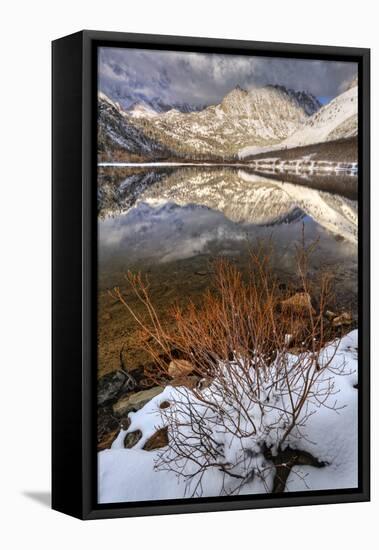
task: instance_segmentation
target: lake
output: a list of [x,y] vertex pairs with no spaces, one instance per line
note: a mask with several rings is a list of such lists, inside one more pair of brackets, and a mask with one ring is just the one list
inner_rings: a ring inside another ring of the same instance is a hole
[[295,248],[301,246],[303,235],[306,245],[317,242],[309,264],[311,278],[324,269],[334,273],[337,310],[348,309],[357,317],[357,227],[358,217],[356,176],[348,174],[269,174],[255,173],[246,166],[165,166],[99,167],[98,177],[99,342],[99,374],[119,368],[121,349],[128,367],[133,368],[148,359],[141,353],[127,350],[137,326],[107,290],[119,285],[135,308],[139,307],[125,281],[125,273],[129,270],[142,272],[150,279],[152,299],[163,315],[170,305],[178,301],[183,304],[190,298],[197,302],[205,288],[210,285],[212,274],[212,260],[220,256],[229,258],[243,271],[248,269],[249,250],[258,243],[270,243],[274,270],[282,281],[292,278],[296,268]]

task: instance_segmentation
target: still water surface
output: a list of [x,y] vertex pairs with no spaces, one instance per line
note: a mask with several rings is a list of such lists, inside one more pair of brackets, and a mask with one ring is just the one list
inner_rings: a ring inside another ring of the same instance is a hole
[[[240,167],[151,167],[137,168],[99,167],[98,187],[99,281],[99,301],[101,314],[116,307],[109,299],[106,289],[125,285],[124,275],[128,269],[147,273],[152,283],[153,296],[162,310],[178,299],[196,298],[209,285],[212,260],[220,256],[228,257],[242,270],[247,269],[249,248],[257,242],[270,242],[273,249],[273,263],[278,276],[284,279],[293,275],[295,268],[295,247],[300,245],[304,228],[306,244],[317,241],[317,246],[310,260],[311,276],[324,268],[334,273],[339,310],[347,306],[356,314],[357,296],[357,181],[355,176],[339,174],[327,176],[269,175],[257,174]],[[117,321],[117,312],[113,312],[114,325],[112,335],[115,340],[128,335],[131,329]],[[100,325],[100,338],[109,353],[100,354],[100,361],[116,361],[109,348],[110,333],[102,334]]]

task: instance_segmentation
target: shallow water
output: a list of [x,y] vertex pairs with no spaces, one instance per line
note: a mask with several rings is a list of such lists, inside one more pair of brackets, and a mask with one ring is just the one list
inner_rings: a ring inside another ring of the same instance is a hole
[[227,256],[243,270],[247,268],[250,247],[258,242],[271,243],[275,271],[284,279],[295,274],[295,246],[301,246],[303,233],[306,245],[318,241],[310,260],[311,277],[323,269],[333,272],[339,309],[348,308],[356,312],[357,295],[357,181],[354,177],[341,174],[324,177],[294,175],[283,181],[280,176],[266,176],[238,167],[196,167],[100,168],[98,194],[99,220],[99,309],[100,367],[108,370],[110,364],[114,365],[121,340],[132,336],[133,327],[109,296],[106,290],[115,286],[125,287],[125,274],[128,269],[148,274],[155,303],[163,311],[176,300],[183,301],[190,297],[196,301],[210,283],[212,271],[212,260],[220,256]]

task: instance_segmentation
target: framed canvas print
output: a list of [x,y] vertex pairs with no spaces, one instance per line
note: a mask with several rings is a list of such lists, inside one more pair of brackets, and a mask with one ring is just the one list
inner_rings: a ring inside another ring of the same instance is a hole
[[365,49],[83,31],[53,43],[53,509],[86,519],[139,515],[366,501],[369,497],[369,50]]

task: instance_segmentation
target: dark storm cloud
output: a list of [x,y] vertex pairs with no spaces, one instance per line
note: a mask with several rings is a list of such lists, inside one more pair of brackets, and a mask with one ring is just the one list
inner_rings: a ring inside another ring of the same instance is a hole
[[268,84],[279,84],[297,90],[306,90],[317,96],[331,98],[342,92],[357,73],[357,65],[353,63],[311,60],[255,57],[146,50],[139,50],[116,48],[101,48],[99,54],[99,89],[114,99],[120,101],[126,106],[137,98],[145,98],[150,101],[159,100],[167,104],[187,102],[196,105],[206,105],[220,102],[227,93],[237,85],[247,89]]

